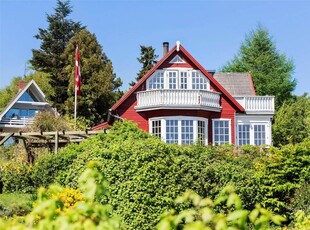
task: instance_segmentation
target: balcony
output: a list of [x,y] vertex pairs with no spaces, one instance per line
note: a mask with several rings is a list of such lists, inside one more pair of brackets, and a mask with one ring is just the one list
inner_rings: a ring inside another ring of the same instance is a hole
[[137,104],[135,107],[136,112],[145,111],[160,109],[198,109],[212,111],[221,112],[220,99],[220,93],[210,91],[206,90],[193,90],[171,89],[160,89],[156,90],[150,90],[137,92]]
[[33,124],[34,118],[35,117],[15,117],[11,118],[4,118],[1,120],[0,121],[0,127],[8,127],[17,128],[21,128],[27,125]]
[[240,105],[244,107],[246,113],[249,114],[274,114],[274,96],[246,96],[244,97],[235,97],[235,98]]

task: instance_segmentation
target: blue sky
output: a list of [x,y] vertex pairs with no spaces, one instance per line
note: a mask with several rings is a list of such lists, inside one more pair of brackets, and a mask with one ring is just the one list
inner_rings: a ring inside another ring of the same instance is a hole
[[[280,53],[284,53],[295,62],[295,72],[293,76],[298,83],[294,94],[300,95],[310,91],[310,1],[198,1],[193,0],[169,1],[139,1],[130,0],[126,1],[84,0],[70,0],[74,12],[69,16],[75,21],[79,21],[89,29],[91,33],[96,34],[98,42],[102,45],[104,51],[113,63],[115,73],[123,80],[123,91],[129,88],[128,83],[135,78],[141,66],[137,59],[140,54],[140,44],[153,46],[161,58],[162,54],[162,42],[168,41],[171,48],[177,40],[193,55],[195,59],[207,69],[213,69],[218,70],[238,52],[239,48],[247,33],[256,28],[259,23],[267,28],[272,36]],[[52,14],[56,5],[56,0],[0,0],[0,89],[10,84],[12,78],[16,76],[23,76],[25,72],[25,65],[32,56],[32,49],[38,49],[41,42],[33,37],[38,33],[38,28],[47,28],[46,13]]]

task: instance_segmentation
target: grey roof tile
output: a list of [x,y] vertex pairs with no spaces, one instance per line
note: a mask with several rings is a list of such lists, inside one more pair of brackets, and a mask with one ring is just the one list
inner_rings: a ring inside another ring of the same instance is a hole
[[249,73],[243,73],[223,72],[218,72],[213,75],[216,80],[233,96],[255,96],[255,93],[253,84],[252,79]]

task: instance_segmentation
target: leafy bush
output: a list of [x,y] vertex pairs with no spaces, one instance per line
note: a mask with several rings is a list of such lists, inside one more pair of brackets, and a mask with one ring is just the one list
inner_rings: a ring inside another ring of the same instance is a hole
[[56,131],[69,130],[73,130],[73,125],[66,121],[65,119],[58,115],[55,115],[49,112],[45,111],[46,112],[41,112],[35,115],[34,121],[32,125],[28,126],[23,130],[29,132],[36,131],[45,131],[43,132],[50,131]]
[[31,178],[31,165],[30,165],[26,162],[22,156],[20,157],[16,156],[16,157],[9,161],[0,165],[0,180],[2,187],[1,189],[3,193],[15,192],[30,193],[34,192],[35,190]]
[[79,187],[82,192],[85,199],[78,199],[75,205],[66,206],[67,199],[63,200],[61,194],[65,193],[66,189],[57,185],[51,185],[48,190],[40,188],[38,192],[38,198],[31,213],[21,219],[15,218],[7,220],[0,219],[0,229],[18,229],[22,230],[31,229],[81,229],[87,229],[91,230],[96,229],[110,230],[117,229],[123,229],[120,219],[116,216],[111,216],[109,205],[102,205],[94,202],[96,196],[101,196],[107,193],[105,178],[96,168],[95,164],[91,163],[89,167],[81,176],[79,180],[80,183]]
[[[178,213],[173,209],[163,214],[160,221],[157,225],[156,229],[161,230],[186,229],[198,230],[201,229],[246,229],[250,226],[255,229],[266,229],[270,227],[270,222],[279,225],[286,219],[278,215],[274,215],[258,205],[250,212],[242,208],[242,201],[231,186],[227,186],[222,190],[217,198],[213,201],[209,198],[202,199],[199,195],[191,191],[187,191],[182,196],[177,198],[176,203],[192,202],[192,207]],[[216,212],[216,206],[223,205],[225,206],[225,212]]]
[[[101,169],[108,178],[111,194],[108,200],[101,200],[111,204],[116,213],[122,216],[129,229],[151,229],[155,227],[161,213],[174,207],[174,199],[187,189],[191,189],[203,196],[215,197],[223,187],[229,184],[236,186],[237,191],[241,193],[241,197],[247,201],[247,207],[254,207],[259,198],[258,185],[254,177],[255,173],[252,163],[253,156],[246,155],[238,156],[229,152],[216,152],[215,148],[196,146],[179,146],[166,144],[138,129],[135,123],[124,122],[115,124],[108,134],[89,142],[82,153],[77,156],[69,170],[68,176],[65,183],[76,188],[79,175],[86,168],[85,163],[93,159],[99,162]],[[233,148],[231,145],[226,148]]]
[[35,196],[31,194],[11,193],[9,194],[0,194],[0,217],[5,218],[16,216],[23,216],[27,214],[31,211],[32,207],[32,203],[34,202],[35,198]]

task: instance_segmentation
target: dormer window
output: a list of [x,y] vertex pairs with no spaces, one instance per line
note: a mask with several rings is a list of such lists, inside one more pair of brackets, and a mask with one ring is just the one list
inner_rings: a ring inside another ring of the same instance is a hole
[[191,89],[200,90],[210,90],[210,83],[209,79],[200,72],[201,71],[191,69],[183,68],[170,68],[168,69],[158,70],[154,72],[152,76],[147,80],[147,90],[160,89],[182,89],[187,90]]

